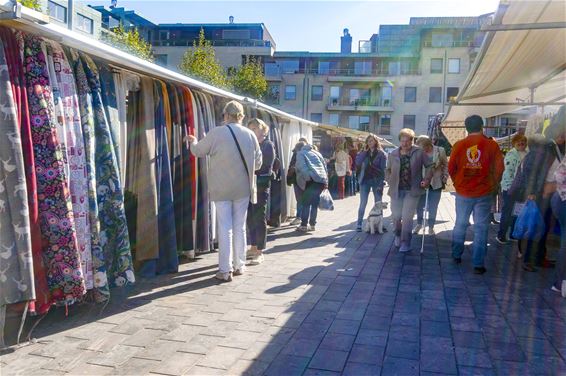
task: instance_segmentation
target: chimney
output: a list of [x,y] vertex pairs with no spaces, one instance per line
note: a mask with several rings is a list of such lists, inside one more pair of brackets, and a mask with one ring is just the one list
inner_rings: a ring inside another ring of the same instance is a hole
[[234,16],[229,16],[229,23],[232,24],[234,23]]
[[343,31],[343,35],[341,38],[341,48],[340,52],[343,54],[351,53],[352,47],[352,38],[347,28],[346,27]]

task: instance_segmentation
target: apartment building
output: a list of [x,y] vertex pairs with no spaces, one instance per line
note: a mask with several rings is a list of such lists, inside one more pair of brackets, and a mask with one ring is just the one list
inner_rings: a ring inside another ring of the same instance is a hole
[[341,53],[280,52],[276,51],[271,59],[264,59],[265,75],[269,82],[268,102],[288,112],[323,123],[373,132],[392,140],[401,128],[412,128],[418,133],[426,133],[429,117],[446,110],[450,100],[456,97],[465,80],[483,39],[483,34],[480,30],[481,25],[489,20],[487,15],[478,17],[459,17],[411,18],[409,25],[381,25],[378,34],[373,35],[369,40],[360,42],[356,53],[352,53],[352,38],[346,28],[341,39]]
[[90,36],[99,40],[102,28],[101,21],[101,14],[87,5],[74,1],[72,6],[72,10],[69,10],[69,1],[65,0],[40,0],[39,3],[42,13],[49,15],[50,21],[64,27],[68,27],[69,20],[71,21],[73,31]]

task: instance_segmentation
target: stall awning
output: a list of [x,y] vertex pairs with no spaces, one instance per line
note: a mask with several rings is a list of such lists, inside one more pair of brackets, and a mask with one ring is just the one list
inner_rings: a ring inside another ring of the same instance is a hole
[[452,125],[463,122],[468,115],[477,114],[485,118],[511,112],[530,105],[556,105],[566,103],[566,2],[562,0],[541,0],[537,1],[511,0],[501,0],[491,25],[485,25],[482,29],[488,32],[474,64],[455,102],[450,107],[442,125]]
[[[358,141],[365,141],[365,139],[370,133],[368,132],[347,128],[340,127],[332,125],[324,124],[318,124],[318,129],[322,130],[337,136],[350,137]],[[389,141],[381,137],[377,136],[380,142],[383,147],[397,147]]]

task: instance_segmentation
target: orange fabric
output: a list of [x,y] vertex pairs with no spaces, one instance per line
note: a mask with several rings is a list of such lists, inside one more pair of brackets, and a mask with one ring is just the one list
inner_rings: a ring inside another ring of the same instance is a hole
[[499,183],[501,179],[504,169],[503,155],[498,145],[494,140],[482,135],[470,135],[463,140],[456,142],[452,150],[448,166],[449,173],[454,183],[457,193],[463,196],[474,198],[497,192]]

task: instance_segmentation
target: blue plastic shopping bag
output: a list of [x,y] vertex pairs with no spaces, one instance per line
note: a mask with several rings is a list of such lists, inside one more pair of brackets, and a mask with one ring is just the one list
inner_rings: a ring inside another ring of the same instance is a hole
[[534,200],[528,200],[520,212],[515,223],[512,236],[516,239],[534,240],[538,240],[543,236],[545,229],[545,225],[544,220]]
[[321,194],[320,196],[319,209],[322,210],[327,210],[331,211],[334,210],[334,205],[332,197],[328,189],[324,189]]

